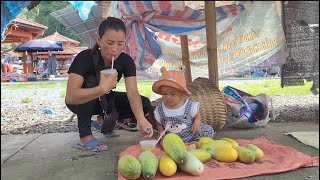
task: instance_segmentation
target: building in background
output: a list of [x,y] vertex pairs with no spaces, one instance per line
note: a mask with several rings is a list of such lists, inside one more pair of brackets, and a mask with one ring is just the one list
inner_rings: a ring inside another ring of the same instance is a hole
[[[69,66],[68,63],[72,62],[75,56],[80,52],[82,48],[78,46],[81,44],[77,41],[62,35],[57,32],[55,32],[55,33],[46,37],[42,38],[46,40],[55,41],[58,45],[62,46],[64,50],[63,51],[47,52],[43,52],[33,53],[34,57],[40,60],[51,61],[47,64],[56,63],[56,67],[60,75],[66,74]],[[54,58],[49,58],[50,56],[49,57],[50,53]]]
[[[31,20],[20,17],[17,17],[9,24],[4,34],[5,35],[5,39],[1,43],[1,44],[10,43],[24,43],[30,40],[36,39],[38,35],[43,35],[44,33],[48,28],[48,27],[43,25],[43,24],[38,23]],[[32,63],[28,63],[27,61],[23,61],[23,73],[26,74],[32,73],[33,71]],[[6,53],[12,51],[17,47],[11,47],[13,48],[1,51],[1,54]],[[24,56],[29,56],[32,54],[30,53],[25,52],[21,55]]]

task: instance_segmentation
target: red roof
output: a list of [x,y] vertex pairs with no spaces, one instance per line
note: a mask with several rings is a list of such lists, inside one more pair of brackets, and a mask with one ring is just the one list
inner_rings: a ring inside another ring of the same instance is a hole
[[77,45],[81,43],[77,41],[72,39],[59,34],[60,33],[56,32],[55,33],[46,37],[42,38],[42,39],[54,41],[67,42],[69,42],[77,44]]
[[48,29],[48,27],[43,25],[43,24],[38,23],[31,20],[20,17],[17,17],[12,21],[20,24],[28,25],[36,27],[43,29]]

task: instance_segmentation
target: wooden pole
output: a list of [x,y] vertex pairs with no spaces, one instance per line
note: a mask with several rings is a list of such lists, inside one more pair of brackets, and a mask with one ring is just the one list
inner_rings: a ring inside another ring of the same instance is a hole
[[217,47],[216,28],[216,16],[215,5],[215,1],[205,1],[205,11],[206,31],[207,45],[208,63],[209,79],[213,81],[214,84],[215,82],[216,87],[219,88],[218,73],[217,53]]
[[111,2],[109,1],[101,1],[101,12],[102,18],[105,18],[106,20],[107,17],[110,5]]
[[190,61],[188,45],[188,40],[187,35],[180,35],[181,44],[182,56],[182,64],[186,67],[185,74],[184,72],[185,76],[186,83],[191,83],[192,81],[191,69],[190,65]]

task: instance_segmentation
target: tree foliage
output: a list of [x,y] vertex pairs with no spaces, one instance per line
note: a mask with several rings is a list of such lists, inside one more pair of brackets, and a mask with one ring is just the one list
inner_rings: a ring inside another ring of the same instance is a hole
[[67,1],[41,1],[39,4],[30,11],[26,8],[25,8],[19,16],[29,19],[42,24],[48,27],[43,36],[38,38],[46,37],[56,32],[60,34],[80,42],[80,46],[84,46],[85,44],[82,40],[75,35],[68,29],[62,24],[52,16],[49,14],[51,13],[64,8],[72,5]]

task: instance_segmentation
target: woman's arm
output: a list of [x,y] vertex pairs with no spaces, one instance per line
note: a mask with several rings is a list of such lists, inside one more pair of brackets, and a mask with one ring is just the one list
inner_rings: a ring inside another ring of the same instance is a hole
[[66,97],[66,103],[69,104],[83,104],[97,98],[102,95],[116,86],[117,80],[117,73],[114,74],[108,77],[106,77],[102,75],[100,77],[100,82],[98,86],[91,88],[82,88],[82,85],[84,81],[84,79],[82,76],[75,73],[70,73],[68,80],[67,86]]
[[[142,101],[140,95],[138,91],[137,85],[136,76],[125,77],[126,90],[129,102],[130,102],[130,106],[134,115],[137,120],[138,126],[139,124],[142,128],[142,132],[140,131],[146,137],[152,137],[153,133],[153,129],[152,126],[145,117],[144,114],[143,110]],[[148,131],[147,129],[148,127]]]

